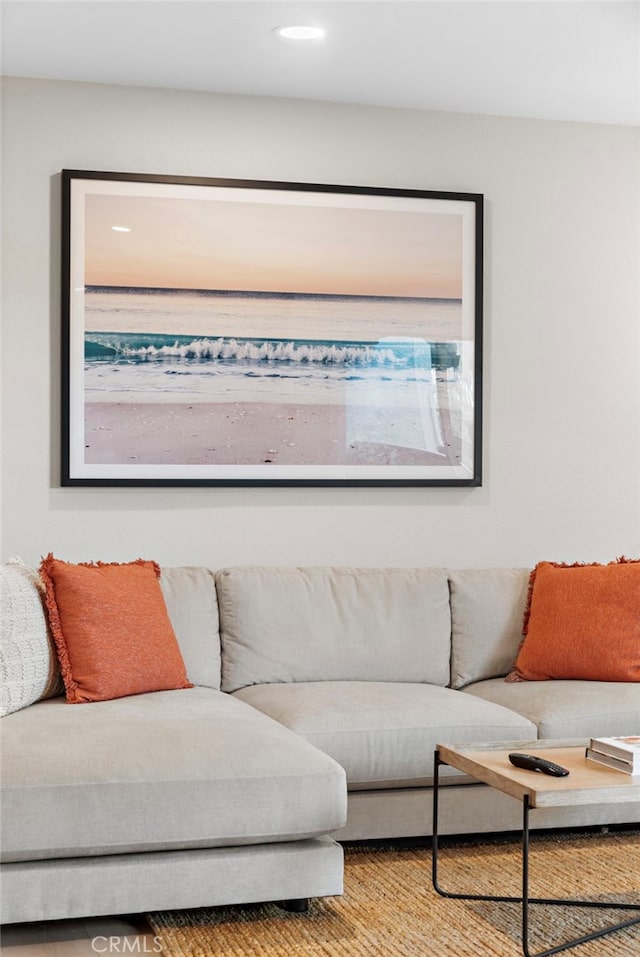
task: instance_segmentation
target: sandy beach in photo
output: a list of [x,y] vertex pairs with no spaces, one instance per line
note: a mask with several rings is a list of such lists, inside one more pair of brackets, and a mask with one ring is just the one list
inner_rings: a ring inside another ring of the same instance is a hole
[[194,403],[108,402],[87,402],[85,409],[85,463],[89,465],[108,464],[136,465],[149,464],[222,465],[437,465],[456,464],[456,453],[449,436],[445,436],[446,455],[389,442],[389,435],[420,435],[420,421],[415,408],[376,409],[369,406],[314,405],[297,403],[207,402]]

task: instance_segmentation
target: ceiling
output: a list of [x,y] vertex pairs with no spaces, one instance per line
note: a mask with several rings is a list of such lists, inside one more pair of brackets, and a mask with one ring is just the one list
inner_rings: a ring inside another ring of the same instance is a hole
[[[2,73],[12,75],[266,96],[288,97],[398,107],[640,126],[640,0],[551,0],[494,2],[487,0],[391,0],[300,2],[177,0],[64,0],[2,0]],[[320,24],[327,29],[326,39],[295,44],[274,34],[274,27],[291,23]]]

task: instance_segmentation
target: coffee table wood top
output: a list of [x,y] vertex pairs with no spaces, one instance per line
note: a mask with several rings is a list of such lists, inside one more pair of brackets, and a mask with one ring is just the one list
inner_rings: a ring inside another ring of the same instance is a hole
[[[530,807],[550,807],[631,802],[640,801],[640,777],[604,767],[585,758],[586,741],[580,743],[550,740],[539,740],[526,742],[503,742],[493,745],[437,745],[441,760],[450,766],[468,774],[478,780],[516,798],[522,799],[528,795]],[[508,754],[514,752],[538,755],[567,768],[570,772],[569,776],[557,778],[537,772],[517,768],[508,761]]]

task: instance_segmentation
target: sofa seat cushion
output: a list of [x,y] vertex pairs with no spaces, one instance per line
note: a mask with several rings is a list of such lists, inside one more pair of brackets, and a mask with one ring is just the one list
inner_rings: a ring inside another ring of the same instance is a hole
[[461,743],[509,740],[535,737],[535,727],[529,720],[504,708],[449,689],[426,684],[381,682],[326,682],[251,686],[236,692],[234,696],[276,719],[328,754],[346,769],[349,790],[356,790],[429,785],[432,781],[434,749],[437,743]]
[[551,680],[531,682],[505,683],[503,677],[480,682],[467,686],[463,693],[513,710],[526,717],[537,726],[539,738],[564,738],[623,735],[637,731],[640,712],[640,684],[621,682],[598,682],[586,680]]
[[249,685],[286,682],[345,681],[418,681],[447,686],[450,678],[451,623],[448,580],[445,571],[433,569],[294,568],[247,567],[222,570],[216,574],[223,655],[222,690],[232,692]]
[[343,770],[335,762],[274,720],[214,689],[195,688],[146,694],[73,707],[60,698],[42,702],[2,719],[2,810],[3,860],[16,861],[295,840],[334,831],[346,820],[346,791]]

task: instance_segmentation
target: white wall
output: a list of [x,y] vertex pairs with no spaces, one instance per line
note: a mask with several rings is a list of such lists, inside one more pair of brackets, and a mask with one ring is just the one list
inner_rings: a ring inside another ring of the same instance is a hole
[[[253,563],[488,566],[531,565],[538,560],[608,560],[621,554],[640,558],[640,291],[639,287],[640,149],[637,129],[400,110],[58,82],[9,79],[4,83],[3,136],[4,267],[3,474],[2,559],[14,553],[33,563],[50,550],[66,560],[154,558],[164,564],[200,563],[212,566]],[[486,194],[485,287],[485,486],[479,489],[301,489],[63,489],[59,487],[59,183],[55,175],[63,168],[163,173],[480,192]]]

